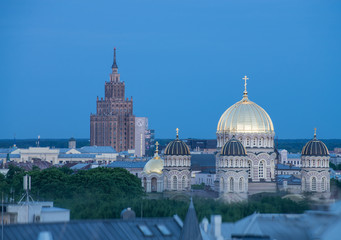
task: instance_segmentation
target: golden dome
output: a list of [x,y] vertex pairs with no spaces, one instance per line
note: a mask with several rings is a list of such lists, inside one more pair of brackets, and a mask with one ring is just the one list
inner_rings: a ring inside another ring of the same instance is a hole
[[229,132],[236,133],[273,133],[274,129],[272,121],[270,117],[265,110],[255,103],[248,99],[248,95],[246,89],[246,83],[245,86],[244,96],[242,100],[236,103],[226,110],[222,115],[218,123],[217,129],[217,133]]
[[155,173],[162,174],[162,172],[164,165],[164,160],[159,157],[158,152],[158,142],[156,142],[156,151],[152,159],[149,160],[144,167],[143,172],[147,173],[145,174]]

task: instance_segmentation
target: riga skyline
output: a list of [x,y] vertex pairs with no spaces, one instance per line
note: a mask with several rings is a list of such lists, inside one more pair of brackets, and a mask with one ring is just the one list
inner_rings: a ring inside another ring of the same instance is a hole
[[273,119],[276,136],[281,139],[294,138],[311,138],[316,126],[319,138],[340,138],[341,130],[338,123],[341,116],[338,92],[341,87],[340,77],[341,33],[341,3],[337,1],[324,2],[314,1],[291,1],[284,3],[261,1],[225,2],[190,1],[181,4],[181,8],[170,2],[145,2],[133,1],[136,7],[130,8],[131,3],[119,2],[115,4],[110,1],[93,4],[62,1],[56,2],[34,1],[20,4],[6,2],[0,4],[1,42],[0,68],[1,80],[0,108],[2,113],[0,139],[35,138],[39,135],[43,138],[90,138],[89,114],[96,112],[95,98],[104,96],[103,84],[108,81],[112,63],[113,47],[117,48],[121,79],[126,83],[126,97],[134,97],[134,115],[148,117],[151,129],[155,129],[157,138],[174,138],[174,128],[180,128],[182,138],[215,138],[219,118],[228,106],[242,99],[244,87],[243,78],[246,74],[249,78],[247,85],[250,100],[262,106]]

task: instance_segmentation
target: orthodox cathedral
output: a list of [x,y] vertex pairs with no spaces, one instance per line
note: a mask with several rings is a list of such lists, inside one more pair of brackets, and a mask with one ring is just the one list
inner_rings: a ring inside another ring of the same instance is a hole
[[[219,192],[219,197],[228,201],[238,201],[245,200],[250,195],[261,192],[278,192],[277,170],[279,155],[274,143],[275,132],[271,118],[263,108],[249,100],[247,89],[247,76],[242,79],[245,80],[243,98],[225,111],[220,118],[217,128],[216,176],[215,191]],[[178,128],[177,130],[176,139],[168,144],[165,149],[163,159],[158,155],[158,147],[153,158],[145,165],[142,176],[142,184],[147,192],[180,191],[188,191],[192,188],[190,183],[191,175],[191,155],[188,146],[179,139]],[[329,153],[325,144],[317,139],[315,130],[314,138],[303,147],[301,157],[302,163],[300,181],[300,192],[314,192],[320,196],[327,196],[330,192]]]

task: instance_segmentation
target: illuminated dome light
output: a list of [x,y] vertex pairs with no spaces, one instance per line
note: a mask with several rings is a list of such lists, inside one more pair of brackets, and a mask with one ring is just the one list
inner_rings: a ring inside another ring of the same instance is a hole
[[148,161],[145,166],[143,170],[143,172],[145,172],[147,174],[153,173],[162,174],[162,173],[164,166],[164,160],[159,157],[158,152],[158,147],[159,143],[157,141],[156,143],[156,150],[154,155],[153,158]]
[[243,99],[230,107],[223,113],[218,123],[217,129],[217,133],[229,132],[240,133],[273,133],[274,129],[272,121],[270,117],[265,110],[255,103],[248,99],[248,94],[246,88],[246,80],[249,79],[245,76],[243,79],[245,80],[245,88],[244,92]]

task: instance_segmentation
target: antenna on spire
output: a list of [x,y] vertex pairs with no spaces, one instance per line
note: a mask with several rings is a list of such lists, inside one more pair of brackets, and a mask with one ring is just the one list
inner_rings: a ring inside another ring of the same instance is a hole
[[116,48],[114,48],[114,58],[112,68],[118,68],[116,61]]
[[245,74],[244,78],[241,78],[245,81],[244,85],[245,89],[244,88],[244,93],[243,97],[246,98],[248,97],[247,86],[247,80],[249,80],[249,79]]

